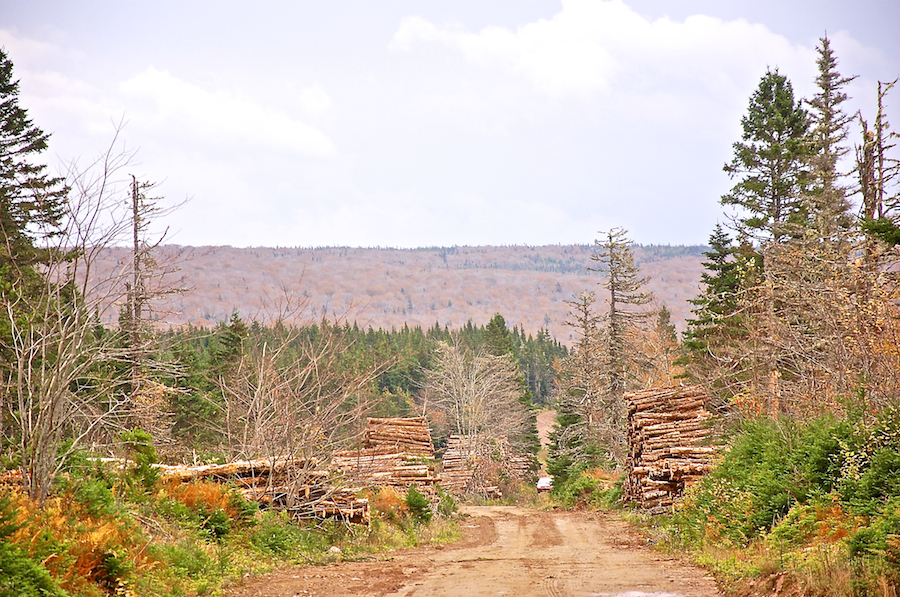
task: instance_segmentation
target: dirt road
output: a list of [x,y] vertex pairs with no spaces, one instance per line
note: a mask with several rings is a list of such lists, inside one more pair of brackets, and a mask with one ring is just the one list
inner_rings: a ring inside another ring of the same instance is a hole
[[711,597],[719,595],[711,578],[701,571],[648,549],[626,524],[601,514],[545,512],[512,507],[470,507],[465,509],[470,518],[462,521],[463,541],[440,549],[431,547],[390,554],[377,561],[351,562],[322,567],[304,567],[281,571],[233,590],[228,597],[333,597],[337,596],[420,597],[462,596],[466,597],[507,596]]

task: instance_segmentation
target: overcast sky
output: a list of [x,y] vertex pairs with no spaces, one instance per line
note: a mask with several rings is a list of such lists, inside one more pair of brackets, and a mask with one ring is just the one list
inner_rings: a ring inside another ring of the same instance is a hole
[[[410,247],[442,245],[591,243],[604,228],[624,226],[635,241],[646,244],[703,244],[723,214],[717,200],[732,184],[722,169],[740,135],[740,119],[761,76],[771,67],[790,77],[797,96],[812,96],[817,40],[828,31],[843,75],[856,74],[847,108],[873,117],[876,81],[900,76],[899,0],[605,1],[520,0],[251,2],[0,1],[0,37],[21,82],[20,102],[40,127],[51,134],[49,164],[88,162],[111,143],[116,122],[127,121],[119,137],[139,154],[129,172],[161,184],[156,191],[172,203],[191,199],[166,220],[177,244],[252,246],[375,246]],[[900,88],[890,97],[889,116],[900,126]]]

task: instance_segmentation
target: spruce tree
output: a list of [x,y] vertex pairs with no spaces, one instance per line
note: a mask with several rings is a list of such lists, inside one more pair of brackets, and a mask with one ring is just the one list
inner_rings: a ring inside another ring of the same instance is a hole
[[706,384],[709,388],[729,398],[733,393],[734,376],[743,369],[735,364],[740,361],[741,348],[747,341],[746,317],[744,300],[746,289],[757,284],[762,267],[762,255],[747,243],[736,246],[722,224],[717,224],[709,240],[710,249],[702,254],[707,258],[702,264],[705,270],[701,273],[701,293],[691,301],[693,317],[687,320],[687,328],[684,334],[684,355],[675,363],[686,366],[684,377]]
[[518,372],[518,381],[521,387],[520,403],[527,413],[528,420],[527,424],[516,437],[510,439],[530,452],[535,453],[540,449],[540,441],[537,434],[536,421],[536,415],[530,390],[522,373],[521,363],[516,354],[512,336],[502,315],[497,313],[484,328],[484,351],[493,356],[507,356],[516,363]]
[[640,269],[635,265],[631,244],[624,229],[614,228],[605,233],[603,239],[595,241],[598,251],[591,256],[592,260],[600,264],[598,268],[592,270],[607,274],[607,279],[602,284],[608,292],[608,314],[605,322],[607,335],[607,365],[609,384],[608,391],[610,400],[619,401],[628,387],[628,369],[639,353],[632,341],[634,328],[647,318],[647,313],[634,307],[644,306],[652,300],[652,294],[641,290],[650,278],[640,276]]
[[36,159],[46,150],[48,136],[29,119],[26,111],[18,104],[19,82],[13,79],[13,65],[4,50],[0,47],[0,276],[5,291],[15,281],[27,275],[29,269],[42,258],[35,246],[35,239],[56,233],[66,192],[62,179],[48,176],[45,165],[37,163]]
[[[13,77],[13,64],[4,49],[0,47],[0,295],[9,309],[14,321],[28,321],[36,314],[23,306],[23,300],[40,295],[44,280],[35,265],[46,260],[47,255],[36,247],[36,239],[57,233],[66,191],[61,179],[50,177],[46,172],[46,167],[34,161],[47,149],[48,135],[34,125],[18,102],[19,84]],[[12,338],[13,322],[5,318],[0,323],[0,375],[4,378],[9,375],[8,364],[15,361]],[[12,397],[5,395],[0,398],[2,436],[9,437],[11,433],[6,416],[10,410],[7,402]]]
[[701,274],[702,293],[696,298],[689,301],[695,306],[692,310],[694,318],[687,320],[688,327],[685,336],[685,346],[696,353],[706,351],[709,337],[723,332],[726,320],[739,308],[739,296],[744,278],[744,269],[736,258],[737,248],[733,246],[732,240],[721,224],[717,224],[709,240],[710,249],[702,253],[707,260],[702,263],[704,270]]
[[849,97],[842,89],[856,77],[843,77],[837,70],[837,61],[827,36],[820,39],[817,63],[819,73],[816,79],[817,93],[807,103],[810,107],[810,118],[812,125],[809,135],[809,151],[810,187],[807,192],[808,209],[811,217],[810,226],[821,237],[831,237],[840,231],[849,229],[853,225],[846,188],[839,183],[838,160],[848,152],[849,148],[843,145],[848,136],[848,127],[852,118],[843,111],[841,106]]
[[650,365],[638,344],[638,332],[643,326],[649,314],[640,308],[652,301],[652,293],[641,290],[650,279],[642,276],[635,263],[630,241],[624,229],[614,228],[603,234],[604,238],[594,241],[599,250],[590,257],[600,266],[592,270],[606,274],[606,280],[600,284],[607,290],[608,311],[604,323],[604,348],[600,373],[604,384],[602,400],[605,421],[596,421],[608,429],[604,434],[611,454],[616,461],[624,458],[625,440],[624,434],[625,416],[623,397],[626,391],[633,389],[638,379],[636,369]]
[[557,365],[556,417],[554,429],[551,434],[547,469],[559,488],[573,478],[577,478],[578,472],[603,464],[602,433],[597,433],[600,419],[605,418],[602,405],[603,382],[602,351],[603,336],[600,326],[602,317],[595,312],[595,292],[584,292],[572,301],[566,301],[570,308],[570,320],[565,323],[576,331],[578,338],[573,350]]
[[795,100],[791,83],[776,70],[763,76],[756,91],[751,96],[747,113],[742,119],[742,140],[733,144],[734,154],[732,161],[723,168],[733,178],[739,178],[738,183],[721,200],[722,205],[738,207],[735,222],[740,235],[755,239],[780,241],[796,225],[804,225],[806,213],[800,199],[808,183],[807,158],[809,151],[807,140],[809,118],[800,101]]
[[514,355],[515,351],[515,347],[512,336],[507,326],[505,319],[501,314],[497,313],[484,328],[484,340],[485,350],[489,353],[498,356],[506,354],[510,355]]

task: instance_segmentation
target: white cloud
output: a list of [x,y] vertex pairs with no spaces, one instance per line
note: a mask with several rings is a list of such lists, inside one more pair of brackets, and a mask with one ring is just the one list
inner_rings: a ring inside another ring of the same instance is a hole
[[7,29],[0,29],[0,44],[6,51],[15,64],[24,63],[33,63],[59,53],[59,48],[51,43],[42,41],[21,35],[18,31]]
[[183,127],[197,135],[198,140],[206,139],[290,151],[313,157],[330,157],[336,154],[335,144],[324,133],[279,111],[267,108],[246,97],[223,91],[209,91],[195,84],[181,80],[168,72],[150,68],[122,83],[119,88],[125,97],[144,102],[141,109],[142,117],[151,121],[142,123],[163,127]]
[[306,113],[314,117],[319,115],[329,110],[334,106],[333,102],[327,93],[317,84],[312,86],[303,88],[300,93],[299,98],[300,104]]
[[757,80],[767,66],[783,65],[787,70],[798,68],[805,75],[814,71],[813,49],[795,45],[762,25],[749,23],[742,19],[726,22],[716,18],[699,15],[677,22],[665,18],[649,21],[619,1],[565,0],[561,11],[550,19],[541,19],[512,30],[501,27],[488,27],[475,34],[455,27],[440,27],[420,17],[403,19],[393,39],[392,49],[412,51],[416,42],[437,42],[458,50],[472,63],[487,68],[498,68],[526,78],[540,91],[553,97],[603,95],[626,88],[635,91],[671,85],[673,81],[690,82],[718,95],[729,95]]

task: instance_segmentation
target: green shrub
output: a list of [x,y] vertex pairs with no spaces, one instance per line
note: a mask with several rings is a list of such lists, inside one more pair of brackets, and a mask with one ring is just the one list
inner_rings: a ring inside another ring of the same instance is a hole
[[65,597],[66,594],[51,577],[47,570],[37,562],[33,561],[28,555],[8,540],[9,536],[17,530],[14,514],[8,499],[4,496],[0,496],[0,597]]
[[160,551],[169,565],[178,576],[185,577],[197,577],[211,569],[214,563],[208,554],[196,544],[188,540],[183,540],[176,543],[161,545]]
[[576,476],[569,476],[567,482],[560,485],[555,485],[552,493],[559,499],[562,505],[567,508],[580,507],[599,507],[603,500],[604,489],[600,480],[583,471]]
[[624,493],[624,477],[620,477],[610,488],[603,491],[601,493],[600,505],[607,509],[612,509],[621,504]]
[[[900,417],[895,409],[888,409],[876,418],[859,409],[843,420],[827,415],[806,422],[760,419],[748,422],[739,430],[721,464],[688,492],[683,503],[670,520],[669,532],[674,542],[690,547],[744,547],[757,540],[763,547],[779,552],[779,560],[807,566],[812,553],[829,553],[830,548],[849,556],[861,587],[872,583],[875,575],[900,579]],[[837,565],[826,557],[826,565]]]
[[406,506],[413,517],[420,522],[426,523],[430,521],[432,516],[431,505],[429,499],[420,493],[414,485],[411,485],[408,490],[405,499]]
[[227,535],[231,530],[231,520],[228,515],[228,513],[221,509],[217,509],[203,516],[201,513],[200,526],[210,534],[215,539],[220,539]]
[[121,432],[120,439],[125,449],[126,457],[135,463],[134,467],[127,472],[126,480],[131,481],[132,479],[145,489],[152,488],[159,479],[158,471],[151,466],[158,462],[158,457],[150,434],[141,429]]
[[[282,558],[286,558],[302,552],[304,548],[310,548],[315,541],[308,531],[282,514],[270,511],[263,513],[260,521],[253,530],[250,536],[250,543],[258,550],[267,555]],[[324,551],[324,542],[318,547]]]
[[78,481],[74,488],[74,497],[90,516],[97,518],[104,516],[115,516],[120,512],[109,481],[102,476],[91,476]]
[[249,520],[259,512],[259,502],[248,500],[243,497],[238,491],[233,491],[229,497],[229,505],[237,514],[237,519],[244,521]]
[[797,504],[807,503],[812,497],[827,495],[837,484],[840,465],[837,459],[842,443],[850,434],[850,426],[831,417],[825,417],[803,425],[788,419],[773,420],[763,418],[747,421],[733,439],[732,445],[722,462],[691,491],[684,508],[675,521],[696,538],[707,538],[713,541],[725,540],[736,546],[745,545],[754,538],[772,529]]
[[0,597],[65,597],[66,593],[54,582],[45,568],[32,560],[16,546],[4,539],[0,538]]
[[447,493],[439,486],[436,486],[438,498],[437,513],[441,516],[447,518],[451,517],[454,513],[458,512],[458,506],[455,500],[451,495]]

